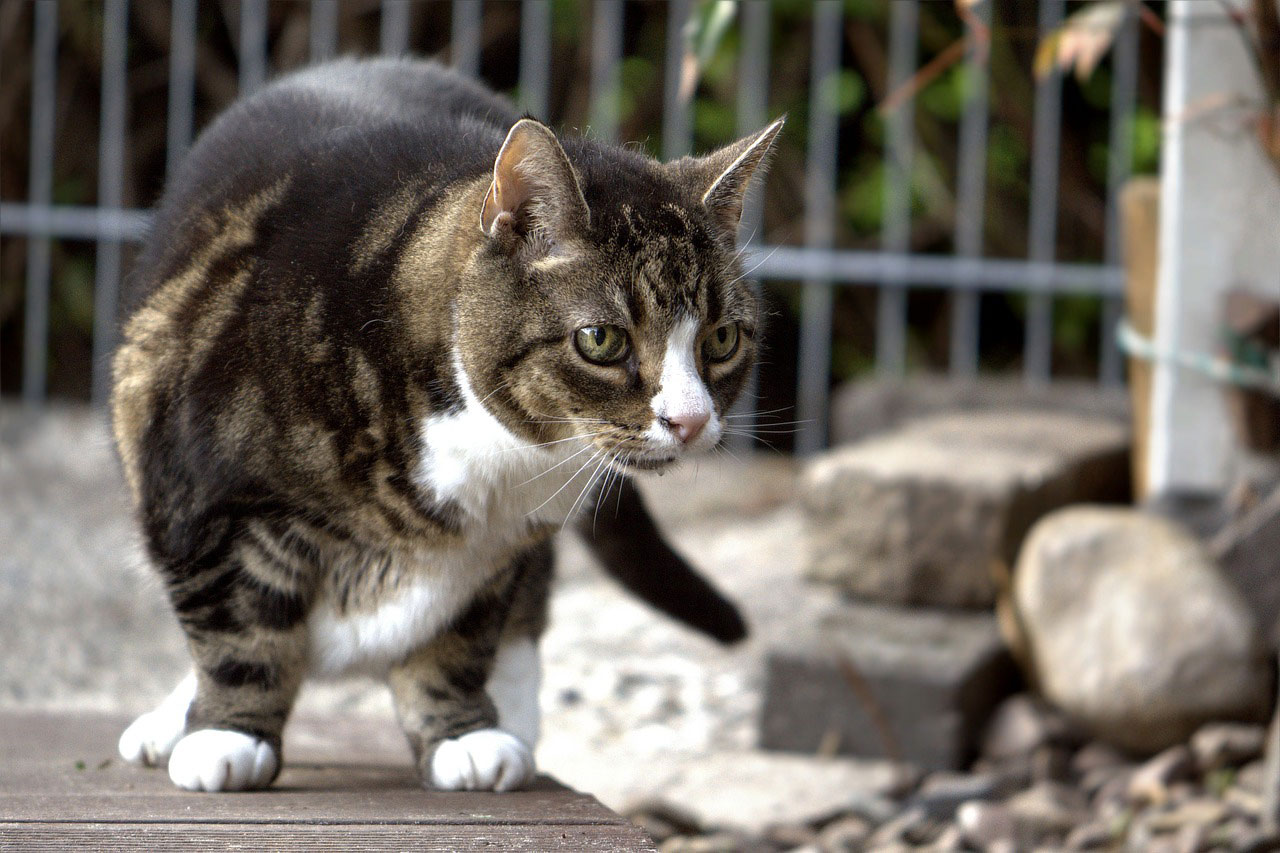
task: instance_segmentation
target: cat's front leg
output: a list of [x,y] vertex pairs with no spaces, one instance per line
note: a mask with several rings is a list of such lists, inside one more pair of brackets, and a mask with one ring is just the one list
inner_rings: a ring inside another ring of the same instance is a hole
[[455,624],[455,628],[417,651],[391,670],[389,678],[399,719],[411,746],[423,784],[441,790],[482,790],[507,791],[521,788],[533,779],[536,770],[530,737],[536,737],[536,725],[515,726],[521,730],[518,734],[500,725],[498,708],[485,688],[491,677],[503,613],[500,607],[484,614],[484,602],[478,602]]
[[280,772],[282,732],[305,671],[305,629],[300,626],[288,631],[256,626],[232,633],[189,633],[189,641],[196,664],[196,691],[186,715],[185,735],[174,746],[167,765],[171,780],[182,789],[211,792],[246,790],[267,787]]

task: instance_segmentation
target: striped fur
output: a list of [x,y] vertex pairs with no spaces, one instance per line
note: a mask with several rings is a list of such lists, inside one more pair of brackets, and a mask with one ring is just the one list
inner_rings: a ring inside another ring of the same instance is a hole
[[[196,691],[186,711],[185,732],[228,731],[174,749],[173,779],[188,787],[264,785],[280,765],[280,733],[304,677],[366,670],[385,676],[426,783],[454,777],[437,749],[502,722],[486,688],[498,650],[535,642],[543,627],[552,560],[550,534],[593,503],[602,482],[666,466],[712,442],[750,367],[760,321],[757,295],[741,278],[732,232],[747,180],[768,152],[779,125],[709,157],[662,165],[626,149],[556,137],[491,93],[428,62],[347,60],[289,76],[231,108],[204,133],[167,191],[132,283],[132,309],[114,365],[113,421],[116,441],[152,561],[163,579],[195,660]],[[742,635],[737,613],[666,548],[670,585],[698,596],[665,608],[723,640]],[[616,365],[590,364],[573,346],[577,329],[608,323],[628,330],[629,357]],[[685,446],[665,432],[658,400],[691,401],[710,410],[705,434]],[[704,337],[729,322],[742,333],[738,352],[715,363],[701,356]],[[645,588],[627,551],[602,541],[626,584]],[[130,755],[167,754],[173,740],[150,746],[131,728]],[[244,757],[222,757],[243,773],[206,773],[224,743]],[[510,787],[525,770],[497,767],[488,784]],[[627,498],[639,529],[656,536],[638,499]],[[474,750],[488,743],[511,744],[496,736],[466,740]],[[607,526],[616,540],[625,538],[625,524]]]

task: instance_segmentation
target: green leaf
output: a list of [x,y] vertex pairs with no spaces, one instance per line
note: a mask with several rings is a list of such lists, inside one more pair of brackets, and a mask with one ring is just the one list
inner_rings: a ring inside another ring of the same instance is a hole
[[1130,120],[1133,155],[1132,167],[1135,174],[1154,174],[1158,172],[1162,134],[1160,117],[1148,106],[1139,106]]
[[858,231],[867,234],[873,234],[879,230],[882,219],[885,184],[885,169],[883,161],[877,161],[869,165],[865,165],[846,178],[840,200],[841,210],[847,220]]
[[822,104],[839,116],[854,111],[864,103],[866,95],[866,87],[860,75],[852,69],[843,69],[823,79],[821,92]]
[[970,86],[966,69],[962,66],[955,66],[942,74],[934,81],[918,93],[918,100],[922,107],[929,113],[941,119],[953,122],[958,120],[962,114]]
[[696,58],[699,68],[705,68],[710,62],[736,14],[737,4],[729,0],[701,0],[686,25],[685,32],[686,43]]

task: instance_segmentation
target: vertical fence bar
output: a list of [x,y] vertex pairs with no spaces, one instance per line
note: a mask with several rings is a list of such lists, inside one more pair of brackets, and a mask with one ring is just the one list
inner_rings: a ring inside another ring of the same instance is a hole
[[619,66],[621,57],[624,20],[623,0],[596,0],[593,6],[591,51],[590,114],[589,121],[593,134],[604,141],[615,142],[618,138],[620,83]]
[[[745,136],[765,127],[768,105],[770,42],[770,9],[768,0],[747,0],[740,7],[741,37],[738,67],[737,113],[736,120],[738,135]],[[748,245],[760,241],[763,231],[763,207],[765,175],[756,175],[744,204],[739,230],[739,242]],[[735,427],[751,434],[756,424],[756,400],[759,382],[759,364],[754,364],[745,388],[733,410]],[[730,438],[732,449],[751,450],[752,439],[744,434]]]
[[380,10],[379,52],[387,56],[399,56],[405,53],[409,47],[410,4],[407,0],[382,0]]
[[[1060,139],[1061,89],[1062,74],[1056,68],[1036,86],[1031,181],[1030,187],[1029,260],[1047,265],[1054,260],[1057,228]],[[1047,383],[1051,375],[1052,326],[1052,295],[1049,282],[1038,274],[1031,278],[1027,304],[1026,337],[1024,347],[1024,374],[1028,382],[1040,384]],[[1039,34],[1042,39],[1062,22],[1064,7],[1064,0],[1042,0],[1039,7]]]
[[[740,8],[742,34],[738,70],[737,113],[737,132],[743,136],[762,129],[767,121],[770,51],[770,8],[768,0],[746,0]],[[756,177],[752,184],[752,189],[743,208],[740,233],[748,243],[760,238],[762,229],[764,177]]]
[[681,81],[686,49],[684,29],[691,12],[691,0],[669,0],[664,71],[664,94],[662,155],[664,160],[674,159],[689,153],[692,141],[691,104],[681,98]]
[[239,39],[239,86],[241,96],[253,93],[267,81],[267,0],[242,0]]
[[454,0],[451,7],[451,57],[453,67],[460,72],[473,77],[478,76],[480,65],[481,31],[483,6],[481,0]]
[[[55,125],[58,17],[58,4],[50,1],[34,5],[32,99],[28,204],[35,208],[46,208],[51,202]],[[44,402],[47,390],[51,248],[49,237],[34,234],[27,237],[22,397],[28,402]]]
[[[955,252],[961,259],[978,258],[983,254],[986,171],[986,152],[989,117],[989,70],[979,53],[978,45],[971,42],[965,66],[966,77],[970,87],[959,132],[956,221],[954,231]],[[973,277],[969,278],[953,292],[951,303],[950,334],[950,371],[953,376],[971,378],[978,373],[980,296]],[[982,3],[970,10],[989,30],[992,18],[991,3]]]
[[[889,116],[886,123],[885,166],[885,189],[883,201],[883,247],[888,252],[901,255],[910,249],[910,211],[914,139],[914,98],[903,101]],[[900,282],[882,282],[879,289],[876,334],[876,361],[878,371],[886,375],[900,375],[905,371],[907,310],[906,287]],[[891,4],[888,91],[894,91],[909,80],[916,70],[917,60],[918,0],[898,0]]]
[[520,106],[529,113],[543,120],[548,120],[550,65],[550,0],[523,0],[521,14],[521,39],[519,81],[519,96]]
[[[1137,95],[1139,48],[1139,30],[1136,12],[1131,6],[1125,5],[1125,20],[1117,37],[1112,56],[1112,83],[1110,113],[1109,151],[1104,257],[1106,265],[1115,266],[1121,264],[1121,250],[1119,212],[1119,194],[1132,169],[1132,125]],[[1123,312],[1123,297],[1104,296],[1102,300],[1100,378],[1103,385],[1116,386],[1123,382],[1123,365],[1116,338],[1116,331]]]
[[[128,0],[105,0],[102,44],[102,91],[100,113],[99,167],[97,203],[100,210],[109,211],[121,209],[123,202],[124,162],[127,98],[127,34]],[[91,397],[94,404],[100,406],[106,402],[110,385],[110,357],[116,338],[116,314],[121,265],[121,241],[113,239],[98,241],[96,251],[93,328]]]
[[195,62],[197,27],[197,0],[174,0],[172,7],[167,127],[166,174],[172,176],[181,162],[191,142],[194,124]]
[[[819,0],[814,7],[810,85],[810,109],[805,186],[805,245],[811,248],[830,249],[834,242],[835,193],[837,160],[837,114],[829,90],[839,69],[842,35],[842,9],[840,0]],[[801,454],[813,454],[826,444],[831,350],[832,291],[829,281],[809,279],[802,284],[802,304],[797,387],[797,416],[804,424],[796,436],[796,451]]]
[[338,34],[338,0],[312,0],[310,7],[309,36],[309,53],[311,62],[321,62],[332,58],[337,54]]

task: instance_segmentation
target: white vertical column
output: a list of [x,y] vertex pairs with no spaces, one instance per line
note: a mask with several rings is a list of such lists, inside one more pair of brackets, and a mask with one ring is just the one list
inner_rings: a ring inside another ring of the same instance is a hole
[[[1261,104],[1260,84],[1237,32],[1218,4],[1186,0],[1171,3],[1166,52],[1158,285],[1156,299],[1156,342],[1159,349],[1210,353],[1218,347],[1222,294],[1231,287],[1246,287],[1274,297],[1280,294],[1280,176],[1263,155],[1246,111],[1253,108],[1234,104]],[[1148,486],[1151,493],[1174,491],[1220,491],[1229,483],[1233,450],[1231,434],[1220,385],[1198,374],[1161,362],[1154,370],[1149,442]],[[1219,109],[1206,109],[1205,104],[1227,104]],[[1243,0],[1231,0],[1243,10]]]

